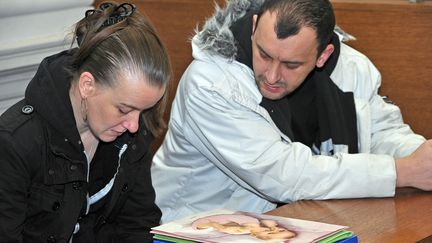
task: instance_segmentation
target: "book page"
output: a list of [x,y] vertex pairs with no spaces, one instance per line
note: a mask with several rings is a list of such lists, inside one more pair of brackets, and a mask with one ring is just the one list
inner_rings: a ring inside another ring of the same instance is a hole
[[312,221],[252,213],[244,212],[235,212],[223,209],[208,212],[181,219],[153,228],[152,233],[202,242],[273,242],[288,242],[292,243],[315,242],[347,228],[346,226],[335,225]]

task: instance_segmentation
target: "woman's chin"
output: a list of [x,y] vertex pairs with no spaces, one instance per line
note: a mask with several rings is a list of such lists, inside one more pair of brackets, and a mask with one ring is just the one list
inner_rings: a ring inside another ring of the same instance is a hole
[[100,137],[99,135],[99,140],[107,143],[111,142],[117,139],[118,136],[116,135],[101,135]]

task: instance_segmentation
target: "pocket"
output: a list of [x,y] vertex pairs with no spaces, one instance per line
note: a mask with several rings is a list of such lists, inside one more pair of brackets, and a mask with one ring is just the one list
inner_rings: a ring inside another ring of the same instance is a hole
[[64,186],[60,185],[47,187],[43,185],[31,185],[30,192],[28,200],[28,206],[26,219],[25,226],[26,230],[33,230],[38,227],[44,229],[53,224],[60,223],[58,216],[63,204],[63,193],[58,192],[64,190]]

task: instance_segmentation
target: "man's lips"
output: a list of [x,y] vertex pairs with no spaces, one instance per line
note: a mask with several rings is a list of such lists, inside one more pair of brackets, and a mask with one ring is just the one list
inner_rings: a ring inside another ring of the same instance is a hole
[[263,82],[263,85],[265,89],[273,93],[275,93],[279,92],[279,91],[281,87],[277,85],[271,85],[265,82]]

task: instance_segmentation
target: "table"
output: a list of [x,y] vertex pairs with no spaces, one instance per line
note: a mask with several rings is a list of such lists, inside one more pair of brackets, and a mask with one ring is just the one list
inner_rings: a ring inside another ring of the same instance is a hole
[[[426,192],[411,188],[406,188],[402,189],[398,189],[394,198],[378,198],[356,199],[329,200],[321,201],[301,201],[283,206],[275,209],[266,214],[295,218],[349,226],[349,229],[358,235],[359,242],[387,242],[415,242],[426,238],[432,235],[432,192]],[[432,237],[430,237],[428,242],[432,242]]]

